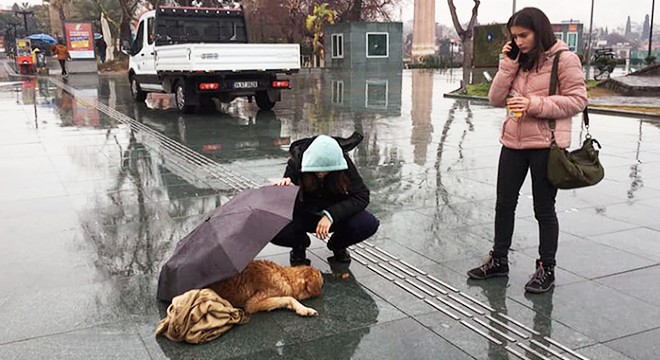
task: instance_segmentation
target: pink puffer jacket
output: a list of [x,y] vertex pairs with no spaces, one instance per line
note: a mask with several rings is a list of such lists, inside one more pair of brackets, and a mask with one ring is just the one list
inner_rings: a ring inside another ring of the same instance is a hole
[[506,97],[511,93],[516,93],[530,99],[529,108],[521,118],[513,118],[508,115],[503,125],[500,141],[505,147],[513,149],[534,149],[549,148],[551,144],[551,133],[546,119],[552,118],[556,119],[555,137],[558,145],[563,148],[569,147],[571,139],[571,120],[573,116],[579,113],[586,107],[588,100],[584,76],[579,58],[576,54],[569,51],[561,52],[559,61],[557,95],[549,96],[550,80],[553,60],[556,52],[560,50],[568,50],[567,44],[559,40],[544,54],[537,72],[536,67],[529,71],[518,70],[518,65],[510,66],[500,60],[499,69],[492,83],[488,96],[491,105],[499,107],[506,107]]

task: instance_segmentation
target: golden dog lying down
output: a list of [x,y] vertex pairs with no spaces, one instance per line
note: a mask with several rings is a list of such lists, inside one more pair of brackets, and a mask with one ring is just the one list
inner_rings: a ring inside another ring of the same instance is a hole
[[317,311],[301,304],[298,300],[302,300],[320,296],[323,283],[323,279],[319,270],[309,266],[284,267],[267,260],[256,260],[249,263],[247,267],[240,273],[232,277],[208,286],[220,296],[236,307],[244,308],[247,313],[255,313],[261,311],[269,311],[282,308],[286,308],[294,311],[301,316],[311,316],[318,315]]

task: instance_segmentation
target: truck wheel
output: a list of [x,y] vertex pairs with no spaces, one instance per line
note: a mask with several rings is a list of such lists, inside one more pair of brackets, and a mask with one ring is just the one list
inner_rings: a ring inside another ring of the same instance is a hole
[[146,99],[147,93],[141,90],[140,86],[135,76],[130,77],[130,85],[132,97],[136,102],[144,102]]
[[183,113],[192,113],[195,107],[187,104],[186,96],[185,81],[179,81],[175,88],[175,103],[178,110]]
[[270,110],[275,106],[275,102],[271,102],[266,91],[260,91],[255,94],[255,96],[256,102],[258,107],[262,110]]

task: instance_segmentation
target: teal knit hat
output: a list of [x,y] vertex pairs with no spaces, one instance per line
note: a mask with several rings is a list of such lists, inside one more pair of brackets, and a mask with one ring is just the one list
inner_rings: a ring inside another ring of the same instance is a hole
[[348,165],[344,157],[343,151],[337,141],[330,137],[325,135],[319,135],[304,152],[302,157],[301,170],[303,172],[327,172],[344,170],[348,169]]

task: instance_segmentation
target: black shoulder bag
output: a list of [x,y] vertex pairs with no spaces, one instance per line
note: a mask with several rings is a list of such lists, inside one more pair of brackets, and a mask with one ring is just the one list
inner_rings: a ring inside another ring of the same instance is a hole
[[[594,185],[601,181],[604,177],[604,169],[599,160],[599,151],[594,146],[595,143],[601,149],[600,143],[597,140],[592,138],[589,132],[589,118],[586,106],[583,112],[583,120],[587,133],[581,148],[569,152],[565,149],[560,148],[556,142],[555,135],[556,119],[549,119],[549,125],[552,135],[552,142],[549,154],[547,169],[547,175],[550,182],[559,189],[571,189],[584,187]],[[549,95],[555,95],[558,81],[558,70],[560,51],[555,56],[553,63]]]

